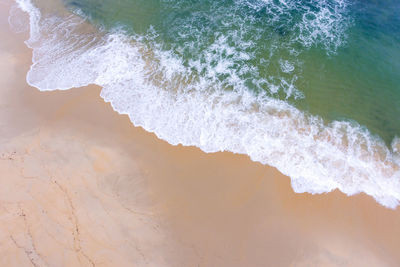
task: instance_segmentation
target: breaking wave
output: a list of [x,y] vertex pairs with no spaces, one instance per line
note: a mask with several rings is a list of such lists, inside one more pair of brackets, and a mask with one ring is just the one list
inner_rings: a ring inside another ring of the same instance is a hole
[[[17,0],[19,7],[30,15],[30,37],[26,44],[33,49],[33,63],[27,75],[27,83],[43,91],[79,87],[94,83],[102,87],[101,97],[121,114],[127,114],[134,125],[139,126],[174,145],[197,146],[206,152],[229,151],[248,155],[252,160],[273,166],[291,178],[292,186],[295,192],[323,193],[338,189],[348,195],[364,192],[386,207],[395,208],[400,201],[400,139],[395,139],[389,148],[383,141],[355,122],[337,121],[326,123],[321,118],[302,112],[286,101],[272,97],[273,84],[269,84],[269,91],[251,91],[243,77],[244,73],[256,71],[244,63],[239,70],[234,67],[239,63],[250,59],[254,56],[245,49],[231,45],[225,35],[217,35],[214,42],[203,51],[202,58],[186,61],[155,42],[151,33],[145,36],[131,36],[120,30],[100,32],[80,17],[69,13],[53,15],[44,14],[28,0]],[[297,26],[300,32],[299,39],[306,46],[311,46],[317,42],[323,42],[332,52],[343,40],[343,32],[333,16],[324,14],[332,11],[332,7],[322,1],[322,5],[313,16],[307,13]],[[240,1],[259,11],[271,8],[270,14],[283,15],[294,6],[288,1],[282,1],[282,10],[273,10],[272,1]],[[288,74],[293,72],[297,64],[283,58],[279,63],[281,72]],[[289,82],[281,82],[287,94],[301,97],[301,93]],[[341,2],[333,8],[344,8],[345,2]],[[302,21],[312,19],[312,24]]]

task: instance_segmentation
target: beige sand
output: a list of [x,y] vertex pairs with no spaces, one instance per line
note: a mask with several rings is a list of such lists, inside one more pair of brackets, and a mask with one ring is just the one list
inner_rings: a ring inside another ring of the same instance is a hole
[[400,210],[389,210],[377,204],[372,198],[362,195],[348,197],[338,192],[322,195],[294,194],[289,179],[274,169],[251,161],[245,156],[228,153],[206,154],[193,147],[174,147],[139,128],[134,128],[127,117],[117,114],[99,97],[100,87],[79,88],[67,91],[41,92],[26,85],[25,76],[31,62],[31,52],[23,43],[28,33],[14,34],[8,27],[7,16],[11,1],[0,1],[0,229],[0,266],[289,266],[400,266]]

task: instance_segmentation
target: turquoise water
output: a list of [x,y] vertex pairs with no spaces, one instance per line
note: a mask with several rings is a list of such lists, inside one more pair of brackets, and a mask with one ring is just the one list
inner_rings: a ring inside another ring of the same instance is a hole
[[400,1],[340,0],[200,0],[196,1],[182,0],[58,0],[17,0],[19,7],[30,15],[30,37],[26,43],[33,51],[33,63],[27,74],[27,82],[42,91],[63,90],[95,83],[102,87],[101,97],[119,113],[128,115],[133,124],[141,127],[174,145],[196,146],[206,152],[228,151],[248,155],[252,160],[276,167],[290,178],[294,192],[323,193],[338,189],[348,195],[364,192],[386,207],[395,208],[400,202]]
[[[270,1],[255,0],[229,1],[202,0],[198,1],[178,0],[129,0],[111,1],[76,0],[65,2],[70,9],[78,8],[95,23],[108,29],[121,28],[130,34],[146,36],[150,34],[155,37],[151,40],[161,45],[162,49],[172,51],[188,65],[193,61],[207,62],[213,66],[226,59],[234,59],[227,72],[217,73],[216,78],[223,82],[226,89],[235,84],[228,79],[232,72],[239,76],[246,84],[249,90],[258,91],[266,91],[274,97],[286,100],[303,110],[321,116],[328,122],[335,120],[353,120],[366,127],[373,133],[379,135],[389,145],[395,136],[400,134],[400,1],[316,1],[312,0]],[[236,53],[243,53],[243,58],[219,51],[224,47],[230,47]],[[192,70],[198,75],[206,75],[208,66]],[[216,44],[220,47],[210,49],[215,58],[208,61],[210,47]],[[287,64],[287,71],[283,70],[283,64]]]

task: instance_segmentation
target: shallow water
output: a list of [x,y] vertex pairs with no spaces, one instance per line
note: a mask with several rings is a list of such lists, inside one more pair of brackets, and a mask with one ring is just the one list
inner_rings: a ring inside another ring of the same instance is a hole
[[[43,1],[36,1],[33,5],[28,1],[20,0],[18,5],[31,16],[31,37],[27,44],[34,49],[34,63],[27,77],[28,82],[41,90],[67,89],[93,83],[103,86],[102,97],[111,103],[116,111],[129,115],[133,123],[155,133],[172,144],[196,145],[208,153],[225,150],[249,155],[253,160],[274,166],[292,178],[294,191],[315,193],[328,192],[337,188],[350,195],[360,192],[367,193],[388,207],[396,207],[400,198],[400,141],[395,137],[400,135],[400,92],[399,1],[378,2],[374,1],[297,1],[263,1],[259,0],[189,1],[178,0],[150,1],[126,0],[116,1],[66,0],[62,3],[78,17],[65,12],[57,13]],[[95,26],[91,29],[84,20]]]
[[[94,22],[109,28],[120,27],[134,34],[145,35],[151,32],[157,35],[155,39],[166,50],[172,51],[187,64],[194,60],[207,63],[208,49],[214,44],[218,44],[215,50],[227,48],[244,53],[244,58],[238,58],[223,51],[213,51],[212,55],[216,57],[209,63],[216,65],[222,61],[235,62],[227,67],[232,71],[245,81],[250,90],[266,90],[270,95],[284,99],[289,98],[290,102],[302,109],[323,117],[326,121],[341,120],[354,120],[365,126],[372,132],[379,135],[389,144],[400,131],[400,1],[392,1],[285,1],[189,1],[185,0],[165,1],[156,0],[148,1],[127,0],[119,1],[93,1],[89,0],[69,1],[65,0],[66,5],[73,10],[78,8]],[[230,85],[229,78],[217,71],[218,78]]]

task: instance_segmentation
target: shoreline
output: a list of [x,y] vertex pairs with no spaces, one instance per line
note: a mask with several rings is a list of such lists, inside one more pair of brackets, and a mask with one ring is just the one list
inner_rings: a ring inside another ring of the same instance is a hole
[[[26,77],[28,83],[43,92],[57,88],[62,90],[94,84],[102,87],[101,96],[106,102],[110,102],[114,110],[121,114],[128,114],[132,123],[145,129],[171,144],[193,145],[206,152],[228,151],[249,155],[252,160],[274,167],[291,178],[292,187],[296,193],[319,193],[330,192],[337,188],[348,196],[363,192],[374,197],[378,203],[390,208],[395,208],[400,198],[399,178],[400,164],[394,141],[390,149],[379,136],[372,136],[368,129],[351,120],[342,119],[330,121],[297,108],[288,101],[280,100],[261,90],[260,94],[248,90],[244,80],[232,81],[233,91],[222,90],[223,85],[211,77],[220,72],[212,64],[200,63],[206,70],[207,75],[192,76],[192,67],[185,67],[179,56],[172,51],[157,48],[157,41],[143,42],[117,29],[104,31],[77,15],[71,14],[61,3],[40,1],[32,5],[31,0],[18,0],[21,9],[29,14],[31,23],[30,38],[26,44],[34,50],[33,63]],[[219,53],[228,47],[218,41],[216,46]],[[231,77],[227,81],[238,76],[233,72]],[[54,15],[52,5],[56,6]],[[70,29],[65,32],[64,27]]]
[[127,116],[118,114],[99,96],[100,88],[96,86],[72,89],[67,91],[41,92],[25,84],[25,75],[31,63],[31,51],[23,44],[27,34],[15,34],[10,31],[7,20],[10,1],[1,6],[1,35],[4,42],[0,43],[1,69],[3,74],[1,78],[0,153],[2,157],[0,164],[2,187],[0,197],[0,225],[4,230],[0,237],[0,263],[7,266],[52,265],[104,265],[127,266],[133,263],[141,266],[263,266],[267,263],[274,266],[346,265],[355,266],[396,266],[400,261],[398,250],[400,246],[400,209],[388,210],[364,194],[349,197],[337,191],[321,195],[297,194],[292,191],[289,178],[279,173],[276,169],[253,162],[246,156],[223,152],[207,154],[194,147],[172,146],[140,128],[134,127]]

